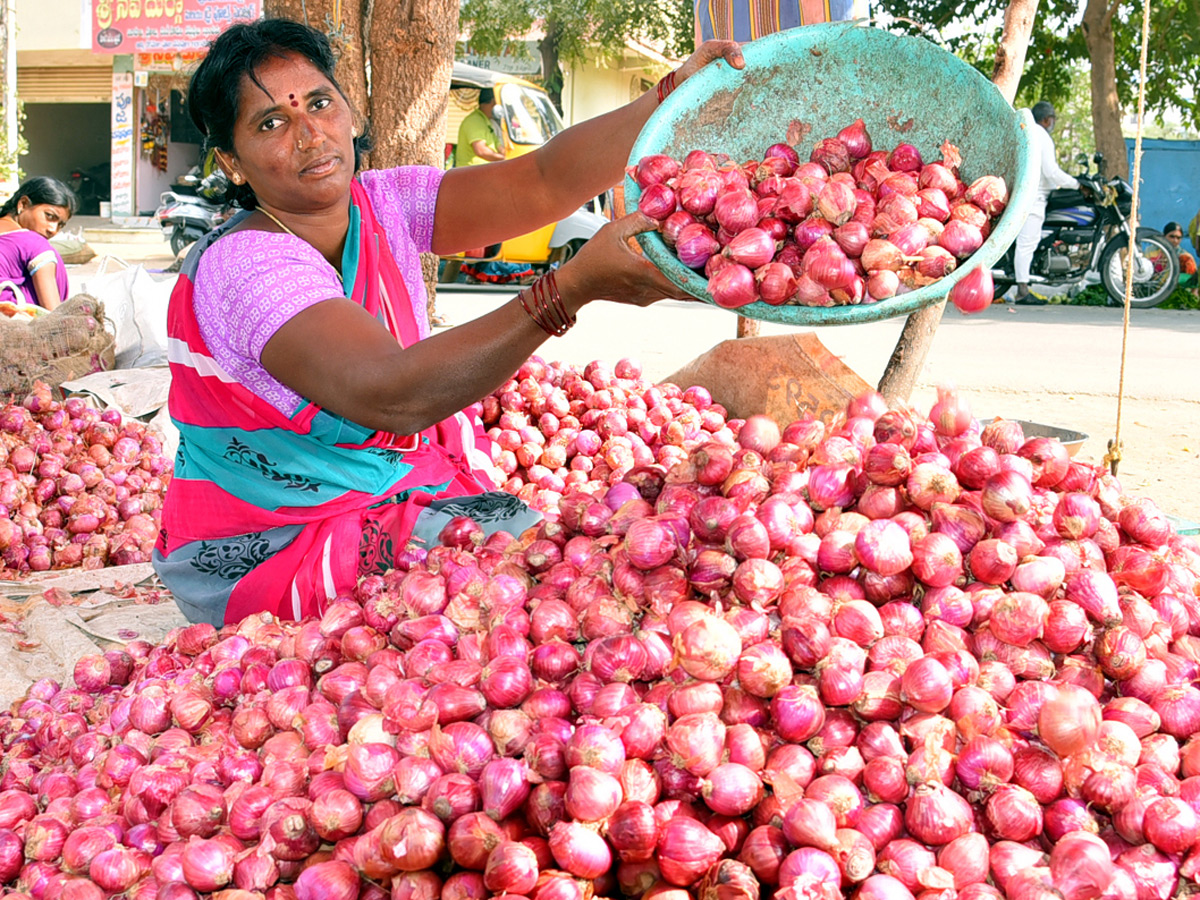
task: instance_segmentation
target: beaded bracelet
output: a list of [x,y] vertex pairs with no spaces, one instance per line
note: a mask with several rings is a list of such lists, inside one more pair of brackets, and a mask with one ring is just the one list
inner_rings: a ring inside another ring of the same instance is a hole
[[675,81],[676,71],[674,70],[663,77],[658,83],[656,87],[657,99],[660,105],[664,100],[676,87]]
[[552,336],[563,336],[576,322],[576,316],[568,314],[560,293],[557,288],[554,272],[550,271],[528,288],[520,292],[519,299],[524,310],[543,331]]

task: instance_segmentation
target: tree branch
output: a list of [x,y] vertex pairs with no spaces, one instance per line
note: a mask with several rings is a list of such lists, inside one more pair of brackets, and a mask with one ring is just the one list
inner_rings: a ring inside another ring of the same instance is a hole
[[1004,27],[997,50],[992,80],[1010,104],[1014,101],[1025,66],[1026,54],[1036,15],[1039,0],[1012,0],[1005,12]]

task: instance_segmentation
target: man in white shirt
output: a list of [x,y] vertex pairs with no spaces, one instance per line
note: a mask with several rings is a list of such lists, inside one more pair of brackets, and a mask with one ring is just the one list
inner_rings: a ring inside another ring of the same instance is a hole
[[1017,288],[1016,304],[1037,305],[1045,304],[1046,300],[1031,293],[1029,287],[1032,256],[1040,241],[1047,201],[1050,191],[1061,188],[1081,189],[1078,180],[1065,172],[1058,165],[1055,147],[1051,134],[1056,119],[1055,108],[1048,101],[1040,101],[1032,107],[1031,113],[1038,127],[1031,128],[1030,139],[1034,146],[1034,156],[1039,161],[1040,179],[1039,186],[1034,203],[1015,244],[1014,265]]

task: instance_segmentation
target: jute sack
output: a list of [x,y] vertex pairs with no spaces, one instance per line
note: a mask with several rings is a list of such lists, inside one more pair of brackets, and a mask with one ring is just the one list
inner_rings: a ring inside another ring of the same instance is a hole
[[81,294],[73,297],[49,313],[27,320],[22,317],[0,320],[0,400],[23,397],[36,381],[42,381],[57,389],[62,382],[113,367],[115,339],[104,327],[103,305],[89,295]]
[[829,424],[835,416],[844,412],[848,401],[871,389],[870,385],[821,344],[813,332],[727,340],[693,360],[664,380],[683,386],[699,385],[709,390],[715,400],[727,409],[731,417],[744,418],[754,414],[767,414],[782,428],[793,421],[811,415]]
[[80,264],[88,262],[96,256],[96,251],[81,237],[67,236],[53,241],[52,245],[57,251],[65,264]]

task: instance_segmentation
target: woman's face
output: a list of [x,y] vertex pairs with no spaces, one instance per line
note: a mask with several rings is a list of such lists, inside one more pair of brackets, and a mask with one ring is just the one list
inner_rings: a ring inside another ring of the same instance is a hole
[[354,173],[353,118],[348,103],[330,81],[305,58],[292,52],[281,58],[271,57],[256,70],[261,87],[248,77],[243,77],[239,92],[239,111],[233,134],[233,153],[228,156],[232,172],[241,175],[254,191],[259,201],[272,208],[300,213],[318,211],[345,204]]
[[1178,249],[1182,240],[1182,233],[1181,229],[1176,229],[1165,235],[1168,240]]
[[70,218],[70,212],[67,207],[48,204],[31,204],[26,198],[22,198],[18,203],[16,220],[19,226],[23,228],[37,233],[49,239],[55,236],[61,228]]

